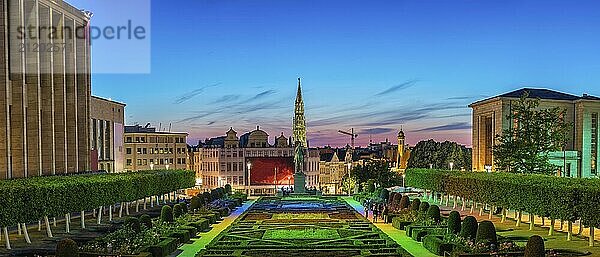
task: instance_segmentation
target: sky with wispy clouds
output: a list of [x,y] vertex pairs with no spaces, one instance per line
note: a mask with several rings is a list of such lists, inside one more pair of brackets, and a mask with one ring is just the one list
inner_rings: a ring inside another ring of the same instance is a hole
[[[580,95],[584,92],[600,96],[600,25],[599,3],[592,1],[503,1],[435,0],[429,1],[285,0],[236,1],[232,0],[191,0],[151,1],[151,72],[147,74],[93,74],[93,94],[127,103],[126,123],[172,125],[173,130],[190,132],[189,144],[208,137],[223,135],[231,126],[241,133],[254,129],[258,125],[273,137],[283,132],[290,136],[297,77],[302,77],[310,146],[330,145],[341,146],[349,143],[349,138],[336,132],[355,128],[359,136],[356,143],[364,145],[372,141],[395,140],[397,131],[403,127],[410,145],[426,139],[451,140],[471,146],[471,114],[468,104],[477,100],[527,86],[549,88]],[[103,1],[71,0],[74,5],[94,11],[94,20],[110,20],[112,14]],[[112,56],[117,63],[120,56],[109,51],[92,53],[103,57]]]

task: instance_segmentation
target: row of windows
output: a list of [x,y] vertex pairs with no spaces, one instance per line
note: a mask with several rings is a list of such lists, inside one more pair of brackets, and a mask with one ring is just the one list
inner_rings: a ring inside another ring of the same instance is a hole
[[244,178],[244,176],[228,176],[221,178],[214,176],[204,176],[202,177],[203,181],[203,184],[207,187],[216,187],[225,186],[223,185],[229,184],[233,186],[242,186],[246,184]]
[[[169,164],[174,164],[175,159],[173,158],[167,158],[163,159],[137,159],[137,162],[136,162],[138,166],[146,166],[150,164],[164,165]],[[186,164],[186,158],[176,158],[177,164]],[[133,165],[133,159],[126,159],[126,166],[129,166]]]
[[[139,154],[173,154],[174,148],[143,148],[139,147],[137,148],[136,149],[136,153]],[[176,148],[177,154],[185,154],[186,152],[186,148]],[[133,150],[132,148],[126,148],[126,154],[132,154]]]
[[175,142],[176,143],[185,143],[185,137],[160,136],[147,136],[149,137],[141,136],[128,136],[124,139],[126,143],[147,143],[145,142],[154,143],[173,143],[174,140]]
[[[246,153],[247,157],[258,157],[279,156],[293,156],[293,150],[248,150]],[[214,150],[204,151],[202,155],[203,158],[208,158],[227,157],[234,157],[232,158],[240,157],[244,157],[244,151],[230,151],[228,148],[227,151],[222,151]],[[219,154],[220,151],[220,156]]]
[[592,113],[591,126],[591,174],[593,175],[597,175],[597,159],[598,151],[597,153],[598,143],[598,113]]

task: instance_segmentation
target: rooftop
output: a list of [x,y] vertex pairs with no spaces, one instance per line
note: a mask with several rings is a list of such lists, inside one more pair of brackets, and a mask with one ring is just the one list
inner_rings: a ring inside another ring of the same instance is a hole
[[529,93],[528,98],[536,98],[550,100],[576,101],[581,100],[587,100],[600,101],[600,98],[586,94],[579,96],[549,89],[539,88],[524,88],[496,96],[475,102],[472,105],[478,104],[492,99],[501,98],[520,98],[524,93]]

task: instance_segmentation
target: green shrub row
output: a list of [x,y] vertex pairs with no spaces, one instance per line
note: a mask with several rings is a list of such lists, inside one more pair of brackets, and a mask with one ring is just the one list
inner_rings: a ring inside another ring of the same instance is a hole
[[160,195],[180,189],[192,187],[195,183],[195,175],[193,171],[173,170],[160,170],[156,171],[145,171],[130,173],[99,174],[40,177],[0,181],[0,208],[0,226],[9,226],[19,223],[25,223],[37,221],[45,216],[60,216],[68,213],[89,210],[119,202],[128,202],[154,195]]
[[466,172],[420,169],[407,169],[406,174],[406,182],[408,186],[440,192],[496,206],[518,210],[549,218],[567,220],[581,219],[586,225],[600,227],[600,208],[591,208],[600,201],[600,179],[568,178],[528,174],[500,173]]

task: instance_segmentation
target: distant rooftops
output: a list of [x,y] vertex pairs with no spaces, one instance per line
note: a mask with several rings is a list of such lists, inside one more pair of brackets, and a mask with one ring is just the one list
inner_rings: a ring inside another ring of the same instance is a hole
[[525,92],[529,93],[529,98],[536,98],[550,100],[574,101],[585,100],[600,101],[600,98],[586,94],[579,96],[548,89],[538,88],[524,88],[489,98],[472,103],[470,106],[476,105],[493,99],[500,98],[520,98]]
[[165,134],[188,134],[185,132],[180,132],[160,131],[156,131],[156,127],[150,127],[150,123],[147,123],[146,126],[135,125],[131,126],[125,126],[124,130],[126,134],[127,133],[146,133]]

